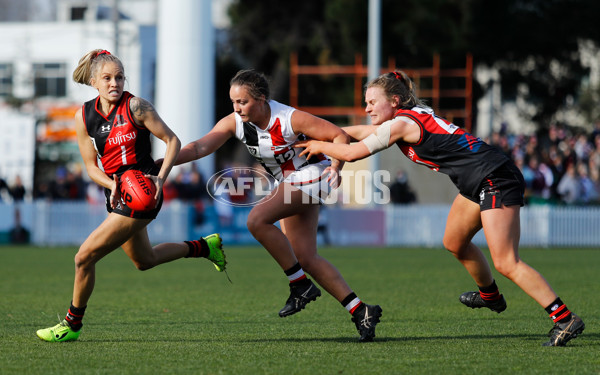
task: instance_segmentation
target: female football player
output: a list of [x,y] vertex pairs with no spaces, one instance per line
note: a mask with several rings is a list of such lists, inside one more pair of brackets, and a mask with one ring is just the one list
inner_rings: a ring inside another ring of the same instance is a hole
[[300,154],[308,157],[322,153],[343,161],[359,160],[396,144],[406,156],[414,162],[448,175],[459,190],[447,219],[443,243],[446,248],[461,262],[479,287],[479,291],[462,293],[459,301],[471,308],[487,308],[498,313],[505,311],[506,303],[494,280],[489,266],[482,252],[471,240],[478,231],[483,228],[495,268],[503,275],[515,283],[545,309],[555,324],[550,333],[550,341],[543,344],[547,346],[562,346],[582,332],[585,326],[582,320],[570,311],[540,274],[520,259],[518,252],[520,229],[519,212],[524,203],[524,180],[519,170],[510,159],[497,149],[487,144],[444,119],[439,117],[417,97],[413,81],[403,71],[395,71],[380,76],[367,83],[365,96],[366,112],[370,117],[373,125],[361,125],[343,128],[351,137],[359,142],[348,144],[331,143],[311,140],[298,142],[295,147],[305,148]]
[[[80,247],[75,257],[75,277],[72,301],[64,320],[52,327],[38,330],[37,334],[42,340],[53,342],[77,340],[81,332],[83,315],[94,287],[96,262],[120,246],[139,270],[146,270],[158,265],[184,257],[205,257],[212,261],[218,271],[224,271],[226,263],[219,235],[215,234],[193,241],[160,244],[153,247],[150,243],[146,227],[157,216],[162,204],[162,186],[172,168],[181,146],[178,138],[162,120],[149,102],[124,91],[125,73],[121,61],[107,51],[98,49],[89,52],[81,58],[72,76],[75,82],[91,86],[99,92],[97,97],[85,103],[75,116],[76,130],[80,152],[89,177],[96,183],[104,187],[108,216],[89,236]],[[156,193],[157,203],[154,209],[147,211],[135,211],[126,206],[120,198],[119,176],[129,169],[140,170],[153,180],[157,189]],[[165,159],[159,169],[151,156],[151,134],[166,143]]]
[[[301,152],[291,145],[302,136],[343,144],[350,142],[348,136],[332,123],[270,99],[269,85],[264,75],[253,70],[241,70],[230,81],[230,96],[233,106],[233,113],[223,118],[203,137],[183,147],[175,163],[179,164],[195,160],[213,153],[228,140],[234,137],[243,142],[253,157],[274,177],[278,184],[272,191],[253,207],[247,220],[248,229],[273,257],[289,278],[290,296],[278,315],[285,317],[301,311],[306,305],[321,295],[321,291],[306,276],[304,270],[309,274],[350,312],[360,335],[359,341],[372,341],[375,334],[375,327],[381,315],[381,307],[364,304],[350,288],[338,270],[317,253],[317,234],[319,205],[328,195],[331,188],[337,186],[342,163],[337,160],[330,160],[321,154],[308,158],[297,155]],[[274,224],[279,221],[281,229]]]

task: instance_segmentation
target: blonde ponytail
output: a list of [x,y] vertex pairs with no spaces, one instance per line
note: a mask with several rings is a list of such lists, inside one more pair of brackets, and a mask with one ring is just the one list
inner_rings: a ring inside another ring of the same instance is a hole
[[122,63],[117,57],[106,50],[100,49],[95,49],[85,54],[79,61],[78,65],[73,72],[73,80],[78,83],[91,86],[91,80],[95,75],[103,64],[110,61],[119,64],[122,71],[124,71]]

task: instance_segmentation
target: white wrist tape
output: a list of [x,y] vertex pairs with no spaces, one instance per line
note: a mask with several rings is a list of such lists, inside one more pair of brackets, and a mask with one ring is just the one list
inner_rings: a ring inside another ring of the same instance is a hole
[[377,153],[378,152],[389,147],[391,128],[391,123],[394,121],[387,121],[382,124],[378,126],[375,132],[364,139],[362,141],[368,149],[371,154]]

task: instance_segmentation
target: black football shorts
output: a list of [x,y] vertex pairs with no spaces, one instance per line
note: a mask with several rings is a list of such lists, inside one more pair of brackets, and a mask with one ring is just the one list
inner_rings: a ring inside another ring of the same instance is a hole
[[507,162],[491,173],[482,181],[479,187],[477,196],[465,196],[480,205],[480,211],[483,211],[504,206],[511,206],[515,205],[524,206],[524,196],[525,184],[521,171],[511,162]]
[[113,212],[120,215],[138,219],[155,219],[160,211],[163,201],[163,193],[160,194],[159,201],[156,208],[152,210],[146,211],[137,211],[133,210],[126,206],[122,200],[118,203],[117,207],[113,209],[110,204],[110,198],[111,190],[104,188],[105,196],[106,208],[109,213]]

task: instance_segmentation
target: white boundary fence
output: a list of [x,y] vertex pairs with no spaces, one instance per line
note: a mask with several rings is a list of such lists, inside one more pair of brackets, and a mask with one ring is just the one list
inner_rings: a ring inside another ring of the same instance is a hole
[[[326,221],[331,245],[349,245],[441,247],[449,205],[415,205],[399,206],[387,205],[364,209],[344,209],[330,206],[326,210]],[[37,201],[17,205],[0,203],[0,232],[7,233],[14,225],[14,209],[19,208],[22,223],[31,233],[31,242],[36,245],[79,245],[107,216],[103,205],[90,205],[84,202],[55,202]],[[600,247],[600,207],[593,206],[587,207],[549,206],[526,206],[521,211],[521,246],[544,247]],[[199,231],[205,234],[219,230],[217,216],[210,213],[202,227],[194,227],[192,211],[189,205],[176,201],[164,205],[158,217],[148,228],[153,243],[187,240]],[[235,222],[240,224],[233,229],[229,228],[229,233],[245,231],[245,222],[248,210],[236,212]],[[229,238],[230,243],[255,243],[250,236],[238,234]],[[474,238],[475,243],[485,246],[485,238],[481,230]]]
[[[533,205],[521,208],[521,246],[542,247],[600,247],[600,207],[592,206],[588,207]],[[422,205],[394,206],[385,206],[386,216],[386,244],[396,246],[414,246],[441,247],[446,221],[450,206],[442,205],[426,206]],[[476,244],[485,246],[485,237],[482,230],[473,239]]]
[[[0,203],[0,232],[9,231],[14,225],[14,211],[16,206],[21,214],[22,225],[30,231],[31,243],[35,245],[45,246],[58,245],[80,245],[87,237],[106,217],[107,213],[104,205],[91,205],[85,202],[54,202],[38,201],[31,203],[25,203],[15,206]],[[148,228],[151,240],[155,243],[188,240],[188,206],[178,202],[172,202],[168,208],[163,208],[156,220],[152,222]]]

